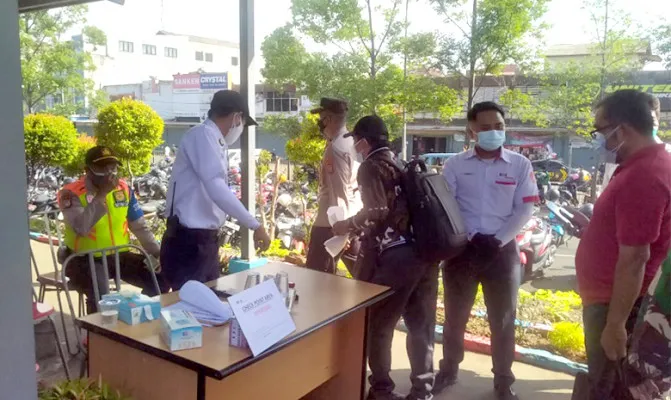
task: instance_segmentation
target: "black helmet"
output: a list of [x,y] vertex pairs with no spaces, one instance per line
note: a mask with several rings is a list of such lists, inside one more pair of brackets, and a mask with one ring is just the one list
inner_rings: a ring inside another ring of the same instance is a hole
[[550,188],[545,195],[546,200],[549,201],[555,202],[559,200],[560,198],[560,194],[558,190],[554,188]]
[[591,219],[593,215],[593,211],[594,205],[590,203],[586,203],[577,210],[580,211],[580,212],[590,219]]

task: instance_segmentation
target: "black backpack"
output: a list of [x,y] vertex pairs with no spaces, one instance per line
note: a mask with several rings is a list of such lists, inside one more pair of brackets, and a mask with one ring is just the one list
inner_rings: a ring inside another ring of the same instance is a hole
[[437,262],[451,259],[461,254],[465,249],[468,243],[467,231],[458,204],[445,179],[441,174],[427,171],[426,164],[421,160],[414,160],[404,165],[402,171],[401,184],[408,206],[413,237],[415,246],[421,258],[429,262]]

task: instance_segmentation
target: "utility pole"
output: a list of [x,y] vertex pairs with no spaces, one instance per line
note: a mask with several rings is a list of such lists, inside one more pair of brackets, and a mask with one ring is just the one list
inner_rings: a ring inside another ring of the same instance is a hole
[[[408,35],[408,22],[409,4],[410,0],[406,0],[405,15],[405,19],[404,36],[405,40],[404,47],[404,90],[406,90],[407,71],[408,51],[408,45],[407,41]],[[404,104],[402,113],[403,121],[402,146],[402,160],[408,160],[407,149],[407,119],[406,108]]]
[[[478,2],[477,0],[473,0],[472,17],[471,28],[470,47],[469,56],[470,60],[469,71],[469,77],[467,107],[467,111],[472,107],[475,88],[475,78],[476,56],[475,52],[476,50],[476,45],[475,41],[477,36],[476,34],[477,30],[477,10]],[[470,148],[470,137],[466,131],[465,140],[465,147]]]

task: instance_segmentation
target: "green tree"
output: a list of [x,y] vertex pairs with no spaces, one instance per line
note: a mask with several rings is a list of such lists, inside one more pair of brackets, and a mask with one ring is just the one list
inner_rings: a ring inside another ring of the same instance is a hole
[[164,130],[164,123],[161,117],[149,106],[143,102],[127,98],[124,98],[113,102],[102,108],[98,114],[98,122],[94,128],[95,136],[99,145],[111,147],[122,161],[126,169],[125,173],[132,178],[136,174],[143,174],[149,171],[153,150],[163,142],[162,137]]
[[[527,64],[533,59],[534,51],[529,45],[531,37],[539,37],[544,29],[541,19],[545,13],[548,0],[430,0],[435,9],[444,19],[445,23],[455,28],[456,34],[446,33],[441,36],[436,64],[446,74],[459,76],[467,82],[466,108],[470,109],[480,86],[481,78],[487,75],[498,75],[506,63],[514,63],[520,66]],[[471,1],[471,12],[464,11]],[[467,146],[470,139],[467,134]]]
[[656,52],[661,56],[664,63],[666,69],[671,69],[671,24],[665,23],[656,28],[650,38],[651,42],[655,44]]
[[74,155],[71,161],[62,165],[63,170],[66,175],[76,177],[82,174],[85,169],[85,158],[87,151],[96,145],[96,138],[85,134],[79,134],[75,143],[75,150]]
[[618,7],[618,2],[611,0],[583,0],[583,10],[589,14],[593,22],[592,31],[592,54],[578,61],[572,61],[555,65],[546,65],[546,72],[540,77],[541,89],[545,98],[540,104],[548,115],[552,125],[562,127],[588,139],[593,127],[593,106],[608,93],[608,86],[624,82],[630,72],[640,70],[647,60],[637,54],[648,45],[643,39],[630,29],[632,18]]
[[76,154],[77,131],[72,122],[63,117],[46,114],[31,114],[24,117],[24,133],[26,162],[29,176],[33,176],[36,169],[46,167],[62,167],[71,163]]
[[[298,91],[314,100],[324,96],[335,96],[347,99],[350,105],[350,123],[366,114],[376,113],[385,119],[393,135],[399,134],[402,123],[402,109],[409,104],[415,109],[445,113],[442,117],[448,120],[459,101],[457,93],[449,88],[441,86],[428,77],[419,75],[413,78],[417,83],[405,87],[403,69],[395,62],[403,49],[412,44],[411,55],[422,55],[433,51],[431,37],[413,37],[402,43],[400,34],[404,24],[398,19],[402,0],[391,0],[374,6],[372,0],[292,0],[292,23],[276,30],[263,41],[262,48],[265,66],[262,72],[267,82],[276,87],[283,87],[288,84],[296,85]],[[318,52],[308,52],[302,44],[306,39],[338,50],[334,53]],[[416,88],[421,88],[421,92],[407,93]]]
[[509,120],[508,124],[510,125],[513,119],[519,119],[522,123],[532,122],[539,127],[547,127],[549,124],[548,118],[544,111],[538,106],[535,98],[531,95],[522,91],[517,88],[509,88],[499,96],[499,103],[507,109],[507,116]]
[[[47,96],[52,96],[66,100],[90,93],[94,83],[83,76],[82,72],[88,72],[95,69],[90,53],[84,50],[84,44],[103,45],[106,41],[104,33],[95,27],[85,27],[83,40],[65,40],[65,34],[73,28],[86,22],[85,18],[86,6],[61,7],[56,10],[30,12],[22,14],[19,21],[21,48],[21,64],[23,83],[23,96],[25,107],[28,113],[32,113],[38,108],[44,105],[44,101]],[[81,108],[82,104],[76,105]]]

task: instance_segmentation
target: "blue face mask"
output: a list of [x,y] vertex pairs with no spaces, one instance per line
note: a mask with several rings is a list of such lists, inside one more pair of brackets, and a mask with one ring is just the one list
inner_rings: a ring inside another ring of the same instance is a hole
[[600,156],[601,161],[607,163],[616,163],[617,155],[618,151],[625,142],[620,143],[615,149],[609,150],[606,146],[606,142],[608,138],[616,132],[619,128],[619,126],[607,134],[604,134],[600,132],[596,132],[593,144],[594,149]]
[[653,128],[653,129],[652,133],[653,137],[657,137],[658,133],[658,128]]
[[486,151],[491,151],[495,150],[499,148],[504,144],[506,137],[505,131],[501,130],[491,130],[489,131],[483,131],[477,133],[478,139],[478,146]]

